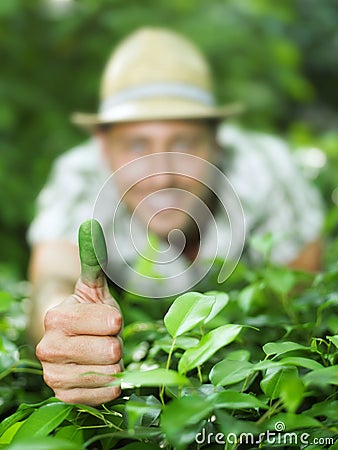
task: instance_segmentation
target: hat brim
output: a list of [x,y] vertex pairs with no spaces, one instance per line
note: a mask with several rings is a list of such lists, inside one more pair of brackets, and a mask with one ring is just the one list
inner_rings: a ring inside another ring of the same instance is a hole
[[102,113],[95,114],[76,112],[71,115],[71,122],[76,125],[88,130],[94,129],[101,125],[117,123],[162,120],[169,120],[218,119],[218,120],[230,117],[239,114],[245,109],[243,104],[239,103],[233,103],[218,107],[211,107],[191,102],[181,102],[171,99],[165,99],[161,101],[157,100],[148,101],[119,105],[110,111]]

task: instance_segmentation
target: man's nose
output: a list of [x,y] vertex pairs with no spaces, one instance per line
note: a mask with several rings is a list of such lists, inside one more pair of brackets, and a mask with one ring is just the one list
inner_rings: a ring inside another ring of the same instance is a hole
[[173,156],[170,152],[161,152],[152,155],[150,159],[151,170],[151,174],[153,185],[157,189],[169,187],[175,187],[176,175],[174,171]]

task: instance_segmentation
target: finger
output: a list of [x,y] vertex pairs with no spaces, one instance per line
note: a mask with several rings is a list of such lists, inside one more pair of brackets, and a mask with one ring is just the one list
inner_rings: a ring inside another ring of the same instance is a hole
[[78,388],[66,390],[55,390],[55,396],[62,401],[69,403],[82,403],[91,406],[96,406],[101,404],[106,403],[116,398],[120,395],[121,391],[119,387],[104,387],[100,388],[87,389],[83,388]]
[[44,377],[45,382],[53,389],[65,389],[84,388],[89,389],[103,387],[112,382],[116,373],[121,372],[121,368],[120,364],[106,365],[88,365],[66,364],[56,364],[45,362],[47,363],[43,363]]
[[[64,301],[58,306],[47,311],[45,318],[45,329],[49,331],[54,331],[62,332],[68,335],[81,335],[104,336],[113,336],[120,332],[122,325],[122,317],[118,308],[109,304],[101,303],[94,304],[92,303],[80,303],[72,296]],[[53,346],[53,341],[49,343]]]
[[57,363],[62,364],[73,363],[85,365],[109,365],[118,363],[122,357],[122,342],[119,337],[103,336],[69,336],[65,339],[60,338],[60,334],[56,333],[49,333],[48,342],[47,339],[37,347],[37,354],[39,359],[44,362]]
[[104,273],[101,267],[105,267],[107,260],[107,253],[104,235],[99,222],[93,219],[89,219],[81,224],[79,231],[78,238],[81,267],[81,278],[83,282],[92,285],[100,278],[104,277]]

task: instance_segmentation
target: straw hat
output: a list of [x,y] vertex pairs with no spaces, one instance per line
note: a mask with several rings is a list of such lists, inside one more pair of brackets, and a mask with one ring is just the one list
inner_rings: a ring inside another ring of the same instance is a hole
[[101,85],[99,110],[97,114],[77,113],[72,114],[72,122],[86,128],[92,128],[101,124],[132,121],[174,119],[223,118],[238,112],[241,107],[238,103],[221,107],[217,107],[215,103],[209,66],[201,52],[189,41],[175,32],[162,28],[151,28],[147,27],[136,31],[120,43],[109,59],[103,74]]

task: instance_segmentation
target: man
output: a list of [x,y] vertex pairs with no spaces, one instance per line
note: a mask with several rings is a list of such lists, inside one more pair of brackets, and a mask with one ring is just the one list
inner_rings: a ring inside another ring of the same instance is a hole
[[[236,112],[237,106],[215,107],[208,64],[198,50],[184,38],[168,30],[152,28],[138,31],[122,42],[110,59],[103,76],[99,114],[75,114],[74,122],[92,131],[93,139],[60,158],[56,164],[50,182],[40,196],[40,210],[30,230],[29,238],[33,247],[30,268],[30,277],[33,284],[33,305],[30,328],[33,339],[37,341],[44,335],[37,348],[37,355],[43,365],[45,381],[60,399],[70,402],[81,402],[94,405],[109,401],[119,395],[119,389],[105,386],[120,368],[122,349],[119,336],[122,320],[118,305],[109,293],[105,276],[101,274],[95,283],[79,277],[80,269],[76,236],[79,223],[93,215],[103,223],[110,259],[107,274],[117,286],[137,294],[158,297],[176,294],[195,286],[204,275],[202,262],[219,256],[236,263],[248,237],[270,232],[283,234],[285,238],[272,252],[273,261],[308,270],[319,268],[320,252],[319,234],[323,215],[317,195],[304,181],[292,163],[284,144],[276,138],[242,133],[235,128],[223,126],[216,137],[216,123]],[[138,250],[156,252],[159,259],[154,262],[156,275],[146,278],[137,267]],[[157,239],[159,248],[154,248],[148,240],[147,228]],[[97,372],[108,375],[82,375],[87,372]],[[255,259],[255,255],[245,251],[245,257]],[[218,146],[219,139],[226,144],[224,150]],[[106,181],[112,171],[113,178]]]

